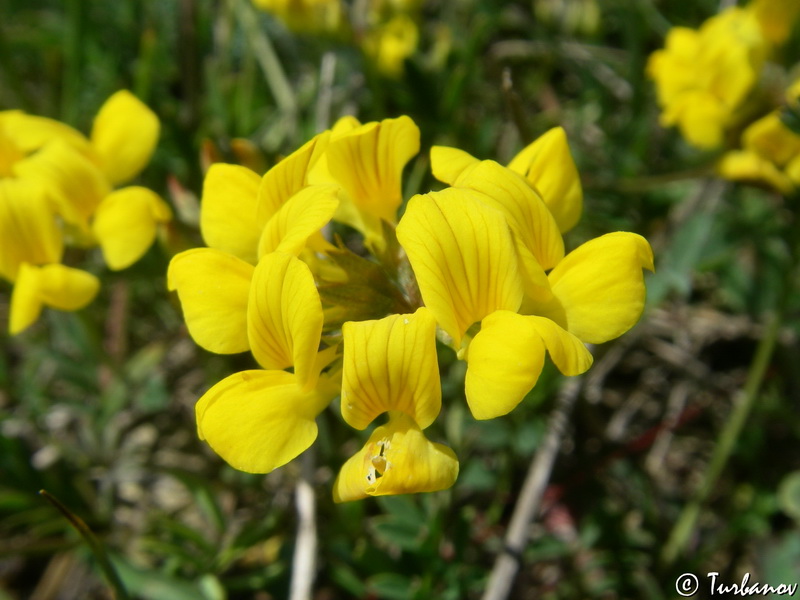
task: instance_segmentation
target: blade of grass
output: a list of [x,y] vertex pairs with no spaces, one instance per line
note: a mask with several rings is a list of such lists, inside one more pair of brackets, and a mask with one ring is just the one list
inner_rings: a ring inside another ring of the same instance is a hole
[[109,584],[114,591],[117,600],[129,600],[130,598],[127,593],[102,544],[82,519],[73,513],[59,500],[42,488],[38,493],[43,497],[59,511],[79,533],[89,546]]

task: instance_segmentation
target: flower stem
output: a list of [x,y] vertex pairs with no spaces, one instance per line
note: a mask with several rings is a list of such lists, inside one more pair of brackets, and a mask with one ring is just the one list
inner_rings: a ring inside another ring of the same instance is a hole
[[298,516],[298,525],[296,542],[294,552],[289,600],[310,600],[312,596],[317,548],[317,538],[315,518],[315,496],[313,486],[314,457],[312,452],[308,449],[301,457],[301,473],[296,485],[296,494],[295,498]]
[[38,493],[57,509],[70,523],[83,538],[89,546],[108,582],[114,591],[115,600],[129,600],[129,597],[120,578],[113,566],[102,544],[82,519],[73,513],[58,499],[43,489]]
[[546,435],[542,444],[538,449],[530,466],[511,519],[505,540],[504,549],[495,562],[482,600],[503,600],[508,597],[519,567],[520,557],[528,541],[530,523],[540,508],[543,495],[550,477],[570,415],[580,391],[582,378],[577,377],[569,379],[562,388],[556,405],[550,417]]

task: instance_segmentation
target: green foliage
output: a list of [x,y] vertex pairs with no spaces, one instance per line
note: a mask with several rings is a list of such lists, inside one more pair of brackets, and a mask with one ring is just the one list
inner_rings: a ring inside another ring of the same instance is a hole
[[[765,190],[708,184],[714,157],[689,149],[675,132],[658,127],[654,89],[643,73],[646,61],[671,25],[695,26],[717,9],[718,1],[676,2],[605,0],[594,30],[568,30],[536,17],[534,1],[433,1],[425,3],[421,51],[407,61],[404,77],[390,80],[371,68],[357,48],[340,41],[293,34],[245,2],[0,0],[0,109],[18,108],[65,121],[87,132],[98,106],[116,89],[128,87],[153,108],[162,120],[161,145],[140,181],[176,202],[176,181],[192,199],[202,195],[203,158],[210,153],[234,162],[236,137],[248,137],[258,150],[252,160],[269,165],[343,114],[354,113],[363,121],[408,113],[422,128],[422,148],[445,143],[502,162],[551,126],[564,125],[586,190],[584,219],[566,239],[569,246],[614,229],[637,231],[654,242],[657,270],[649,280],[648,318],[631,337],[595,350],[597,360],[568,428],[512,597],[557,599],[673,597],[675,575],[727,566],[732,582],[738,572],[756,568],[763,583],[793,582],[800,553],[797,444],[800,440],[798,360],[797,198],[781,198]],[[254,365],[248,356],[216,357],[194,347],[163,281],[169,254],[200,243],[198,229],[188,220],[173,225],[164,244],[122,274],[101,273],[110,283],[91,307],[77,314],[51,313],[22,337],[0,337],[0,599],[30,597],[55,579],[63,556],[75,559],[61,579],[83,577],[80,598],[108,598],[108,587],[77,533],[36,492],[47,488],[104,542],[130,596],[143,599],[259,600],[288,597],[296,519],[291,488],[299,473],[293,463],[266,477],[235,472],[214,456],[196,436],[194,402],[213,381]],[[464,364],[442,345],[439,353],[445,411],[430,437],[447,438],[462,462],[457,485],[443,493],[333,505],[327,495],[339,464],[357,448],[338,433],[336,415],[320,418],[316,473],[319,546],[316,597],[403,600],[479,598],[498,553],[532,455],[540,448],[561,379],[554,368],[546,368],[537,387],[511,416],[483,423],[472,420],[463,397]],[[690,548],[669,567],[658,562],[661,549],[682,508],[694,494],[761,335],[760,317],[783,303],[785,320],[763,392],[692,534]],[[327,303],[378,313],[404,306],[407,275],[392,270],[391,247],[379,266],[343,244],[336,261],[352,275],[349,283],[319,290]],[[423,154],[406,171],[405,195],[437,188]],[[5,329],[10,287],[1,284],[0,321]],[[321,76],[324,54],[336,57],[332,82]],[[264,40],[274,49],[279,70],[264,67]],[[797,131],[797,115],[787,110],[783,120]]]

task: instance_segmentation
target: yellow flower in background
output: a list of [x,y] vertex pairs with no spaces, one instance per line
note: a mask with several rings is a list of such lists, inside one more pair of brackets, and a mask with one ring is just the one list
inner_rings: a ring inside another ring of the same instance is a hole
[[419,41],[419,31],[416,22],[406,14],[398,14],[387,21],[371,28],[364,37],[362,44],[365,54],[373,61],[380,72],[390,77],[398,78],[404,73],[404,61],[416,51]]
[[0,275],[13,284],[9,323],[9,332],[13,335],[19,333],[35,322],[44,306],[65,310],[76,310],[82,308],[93,299],[99,288],[99,282],[94,275],[59,264],[63,251],[63,236],[52,210],[45,185],[35,180],[7,178],[0,180]]
[[792,194],[800,183],[800,136],[788,128],[781,120],[779,111],[775,111],[751,124],[742,135],[742,148],[726,153],[718,164],[717,170],[722,177],[736,181],[752,181],[766,184],[785,195]]
[[[0,177],[7,182],[0,208],[0,229],[10,230],[4,237],[5,266],[1,275],[15,284],[12,302],[11,329],[15,334],[33,323],[44,305],[64,310],[76,310],[88,304],[97,292],[99,283],[93,275],[59,265],[64,243],[85,247],[100,246],[107,265],[114,270],[126,268],[139,259],[154,242],[159,225],[172,219],[169,207],[157,194],[140,186],[114,190],[115,186],[136,176],[145,166],[155,149],[160,126],[156,115],[128,91],[114,93],[103,105],[96,117],[90,140],[67,124],[15,110],[0,112]],[[14,269],[26,262],[25,276],[18,280]],[[54,242],[45,240],[58,240],[58,252],[52,251]],[[43,254],[42,247],[52,248]],[[28,224],[19,229],[20,222]]]
[[788,38],[800,15],[800,3],[795,0],[752,0],[749,5],[760,25],[765,38],[775,45],[783,44]]
[[452,486],[458,474],[458,462],[452,450],[441,444],[430,442],[421,431],[434,421],[441,409],[441,392],[435,343],[436,320],[426,308],[420,308],[412,315],[393,315],[377,321],[347,322],[343,329],[344,355],[341,398],[341,409],[344,420],[356,429],[363,429],[380,414],[389,413],[388,423],[375,429],[364,447],[344,464],[334,484],[334,501],[341,502],[382,495],[436,491]]
[[308,33],[336,32],[341,28],[344,14],[344,7],[341,0],[253,0],[253,4],[257,7],[272,14],[279,19],[290,29],[294,31]]
[[656,83],[658,102],[662,110],[660,121],[663,127],[678,126],[682,135],[690,144],[703,149],[711,149],[721,145],[726,131],[735,123],[737,113],[756,83],[768,49],[760,24],[753,11],[744,8],[732,7],[709,19],[698,30],[682,27],[673,27],[668,33],[664,49],[654,52],[648,61],[647,73]]

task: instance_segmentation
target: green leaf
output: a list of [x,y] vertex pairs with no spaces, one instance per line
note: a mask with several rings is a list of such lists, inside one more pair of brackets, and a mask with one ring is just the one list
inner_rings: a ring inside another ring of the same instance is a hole
[[369,578],[367,583],[369,591],[382,599],[389,600],[411,600],[414,595],[414,588],[416,587],[410,579],[402,575],[391,573],[382,573]]

